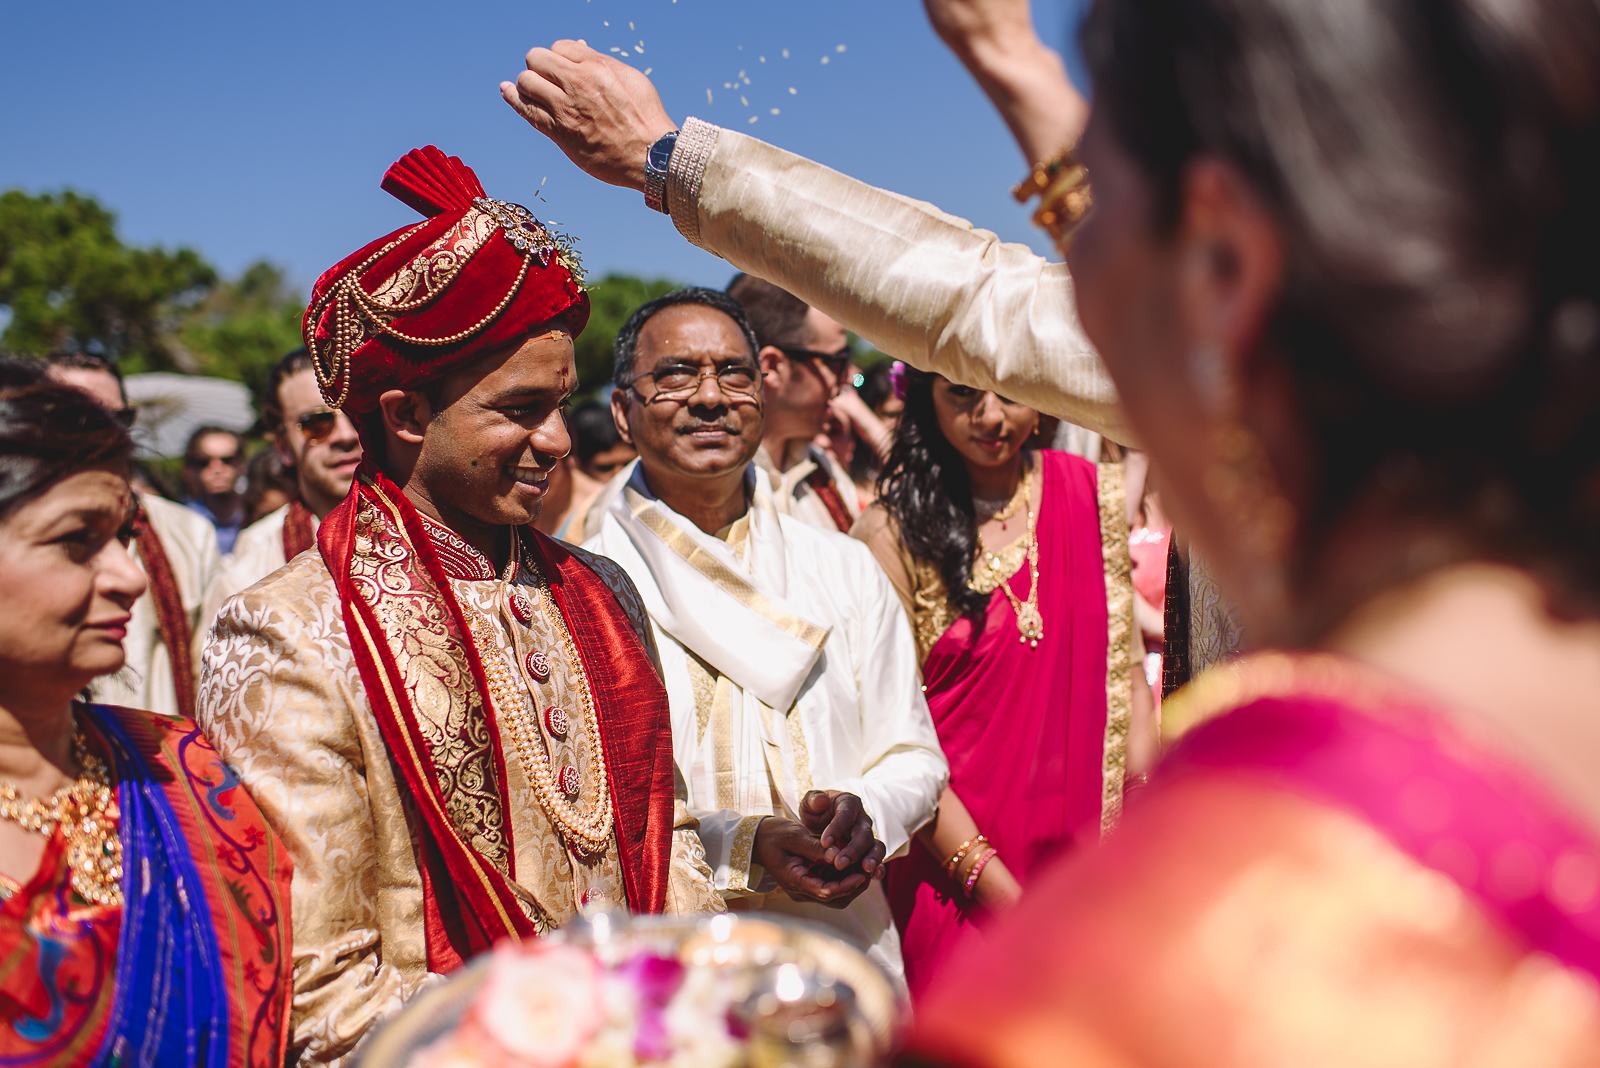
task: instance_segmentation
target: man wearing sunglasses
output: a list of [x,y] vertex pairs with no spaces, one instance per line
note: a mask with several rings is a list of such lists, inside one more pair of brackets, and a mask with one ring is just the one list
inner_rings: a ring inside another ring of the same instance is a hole
[[244,443],[240,434],[220,426],[202,425],[192,433],[185,447],[181,478],[185,493],[184,505],[210,522],[215,530],[219,548],[225,556],[231,553],[246,520],[244,500],[239,484],[245,465]]
[[[187,508],[149,493],[138,493],[139,515],[133,547],[135,556],[149,578],[149,589],[134,603],[125,641],[127,669],[95,681],[92,694],[97,701],[169,714],[193,717],[197,677],[194,657],[202,632],[202,596],[221,564],[216,534],[210,523]],[[81,352],[59,352],[46,358],[51,378],[87,393],[129,427],[135,423],[137,411],[129,404],[120,368],[103,356]]]
[[753,276],[740,274],[729,285],[728,292],[742,307],[756,335],[767,406],[765,431],[755,463],[771,478],[780,510],[823,529],[848,532],[861,511],[861,503],[848,475],[815,441],[825,427],[831,404],[848,378],[851,356],[848,333],[836,321],[777,286]]
[[619,563],[637,587],[648,611],[670,703],[674,754],[720,890],[732,908],[787,912],[832,926],[897,976],[903,972],[899,941],[877,876],[933,813],[948,772],[920,688],[910,627],[884,574],[860,543],[781,513],[767,476],[751,463],[767,434],[763,408],[772,408],[756,357],[759,344],[738,303],[716,290],[687,289],[653,301],[634,313],[618,334],[612,411],[619,434],[640,453],[620,489],[606,498],[600,529],[587,546]]
[[286,469],[294,473],[297,496],[291,503],[262,517],[240,533],[231,557],[224,563],[206,596],[203,617],[208,625],[227,598],[242,592],[315,544],[315,534],[322,519],[346,497],[362,457],[361,440],[347,415],[328,406],[321,396],[308,352],[302,346],[283,357],[270,372],[261,404],[261,421]]

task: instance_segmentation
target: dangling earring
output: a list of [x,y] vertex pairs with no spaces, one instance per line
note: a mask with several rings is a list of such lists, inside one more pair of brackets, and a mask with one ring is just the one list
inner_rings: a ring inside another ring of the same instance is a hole
[[1203,475],[1203,488],[1253,563],[1248,569],[1252,599],[1280,614],[1287,609],[1286,569],[1297,519],[1294,507],[1278,488],[1277,480],[1261,440],[1235,415],[1225,414],[1240,410],[1221,349],[1212,342],[1195,349],[1189,362],[1194,389],[1203,406],[1221,419],[1211,435],[1211,461]]
[[1191,351],[1188,361],[1191,381],[1201,402],[1212,410],[1221,410],[1227,400],[1230,385],[1224,365],[1224,358],[1220,345],[1214,342],[1204,342]]

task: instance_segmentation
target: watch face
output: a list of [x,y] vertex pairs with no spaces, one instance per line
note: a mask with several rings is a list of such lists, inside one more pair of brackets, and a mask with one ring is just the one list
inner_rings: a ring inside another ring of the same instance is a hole
[[652,170],[667,171],[676,140],[676,134],[668,134],[653,144],[650,149],[647,156],[647,164]]

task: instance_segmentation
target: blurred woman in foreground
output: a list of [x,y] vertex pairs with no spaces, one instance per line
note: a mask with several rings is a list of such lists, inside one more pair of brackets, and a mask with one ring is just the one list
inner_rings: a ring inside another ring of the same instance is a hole
[[189,721],[141,711],[86,705],[75,699],[93,679],[122,669],[124,629],[147,581],[126,548],[134,517],[128,474],[131,443],[123,426],[84,392],[49,381],[38,361],[0,358],[0,676],[0,1010],[0,1064],[261,1065],[282,1063],[290,984],[287,855],[233,775]]
[[1600,7],[1591,0],[1340,0],[1097,0],[1084,33],[1095,107],[1078,155],[1092,177],[1096,205],[1070,247],[1078,310],[1159,473],[1165,505],[1211,565],[1262,651],[1198,682],[1164,709],[1169,726],[1189,725],[1111,840],[1041,879],[987,941],[958,954],[920,1011],[915,1055],[958,1065],[1592,1065],[1600,1042],[1600,460]]

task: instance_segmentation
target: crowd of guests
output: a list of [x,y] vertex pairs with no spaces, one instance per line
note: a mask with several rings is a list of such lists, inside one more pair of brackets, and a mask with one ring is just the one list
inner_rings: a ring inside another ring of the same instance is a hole
[[[188,442],[181,504],[132,486],[131,414],[116,365],[84,353],[0,365],[0,1016],[0,1058],[9,1063],[340,1064],[417,992],[499,941],[538,937],[589,910],[791,913],[831,927],[905,984],[918,1009],[903,1058],[918,1064],[1583,1064],[1600,1041],[1600,814],[1592,774],[1600,674],[1595,569],[1600,317],[1587,257],[1600,105],[1590,92],[1600,17],[1579,2],[1518,5],[1515,27],[1476,2],[1326,9],[1270,1],[1094,5],[1084,35],[1097,93],[1092,119],[1016,0],[925,0],[930,16],[1038,165],[1027,183],[1066,262],[1054,264],[935,210],[700,120],[673,123],[644,75],[573,40],[534,50],[503,96],[595,178],[629,186],[739,272],[725,291],[689,287],[645,304],[619,331],[605,399],[567,411],[589,302],[575,255],[521,206],[491,198],[468,166],[430,146],[407,153],[382,184],[423,219],[355,250],[316,281],[300,349],[274,368],[260,419],[276,463],[246,500],[242,437],[207,426]],[[858,370],[849,334],[866,335],[904,363]],[[1244,633],[1256,648],[1171,695],[1175,684],[1236,652]],[[1100,434],[1093,459],[1051,445]]]

